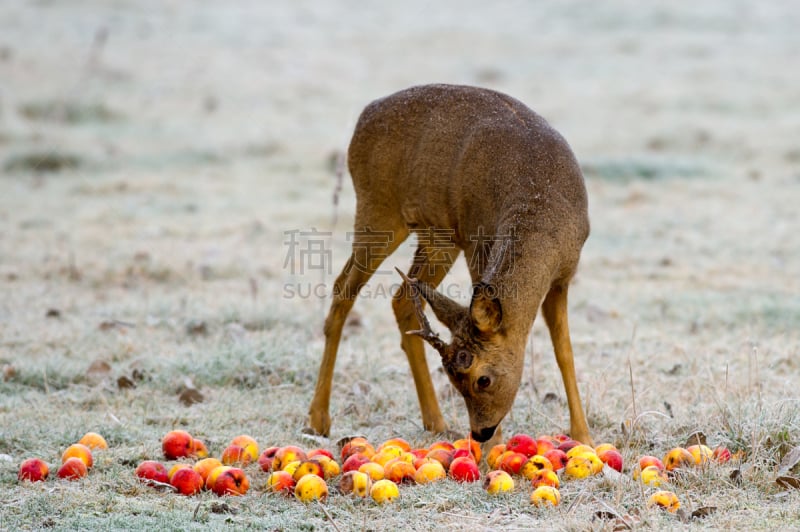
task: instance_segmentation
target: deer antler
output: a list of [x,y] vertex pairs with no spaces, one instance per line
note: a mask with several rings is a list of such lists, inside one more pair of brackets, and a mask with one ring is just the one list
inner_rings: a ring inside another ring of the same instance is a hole
[[419,336],[431,344],[431,346],[441,353],[445,347],[444,341],[433,331],[427,318],[423,311],[420,293],[419,282],[417,279],[411,279],[398,268],[396,268],[397,271],[408,286],[415,310],[421,329],[406,331],[406,334]]

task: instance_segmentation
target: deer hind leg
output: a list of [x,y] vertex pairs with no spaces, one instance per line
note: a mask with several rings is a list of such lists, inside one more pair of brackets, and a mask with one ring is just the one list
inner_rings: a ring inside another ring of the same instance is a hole
[[568,285],[553,285],[544,299],[542,306],[542,312],[548,327],[554,348],[556,360],[560,369],[567,397],[570,416],[571,434],[572,438],[583,443],[591,445],[592,442],[582,405],[577,384],[574,365],[573,352],[569,333],[567,307],[567,293]]
[[346,318],[353,305],[360,290],[368,281],[386,257],[390,255],[408,235],[404,232],[378,231],[367,229],[354,231],[353,251],[344,268],[334,283],[332,301],[324,326],[325,346],[312,401],[309,410],[309,427],[314,433],[329,436],[331,422],[329,413],[331,389],[334,369],[343,326]]
[[[421,411],[424,429],[440,434],[446,430],[446,425],[442,416],[428,367],[423,340],[419,336],[405,334],[410,330],[420,329],[420,325],[416,316],[413,301],[409,296],[409,288],[405,281],[393,298],[393,308],[401,335],[401,346],[408,359],[415,384]],[[459,253],[458,249],[427,249],[421,246],[416,250],[413,264],[407,276],[427,283],[433,287],[438,286],[446,275]]]

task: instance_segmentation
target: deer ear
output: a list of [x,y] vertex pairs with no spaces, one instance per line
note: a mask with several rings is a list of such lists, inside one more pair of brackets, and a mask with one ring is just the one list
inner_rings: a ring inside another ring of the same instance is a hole
[[497,296],[497,289],[492,285],[482,282],[474,285],[472,298],[470,308],[470,313],[474,326],[483,333],[493,333],[499,330],[502,320],[502,307],[499,299]]

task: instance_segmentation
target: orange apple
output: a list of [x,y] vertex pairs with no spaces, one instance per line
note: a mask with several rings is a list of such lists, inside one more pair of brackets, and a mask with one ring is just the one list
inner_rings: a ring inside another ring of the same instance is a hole
[[560,481],[558,475],[554,471],[546,469],[541,469],[534,472],[531,478],[530,478],[533,489],[543,485],[558,488],[560,487]]
[[191,468],[182,468],[173,474],[170,480],[170,484],[175,487],[178,493],[189,496],[194,495],[200,492],[204,485],[204,481],[202,477],[198,472]]
[[710,448],[705,445],[692,445],[686,448],[692,456],[695,465],[700,466],[705,466],[713,457],[713,452]]
[[164,484],[169,482],[168,472],[165,466],[159,462],[151,460],[145,460],[138,465],[135,471],[135,475],[142,481],[152,485],[151,481],[153,481]]
[[675,513],[680,507],[680,502],[676,494],[670,491],[661,490],[654,493],[649,498],[647,506],[650,508],[655,507],[661,508],[671,513]]
[[358,469],[358,471],[368,474],[373,481],[383,480],[385,475],[384,471],[384,467],[374,462],[368,462],[361,465]]
[[547,458],[541,455],[534,455],[524,463],[520,471],[522,476],[527,479],[532,479],[535,473],[542,469],[553,470],[553,465]]
[[413,480],[418,484],[425,484],[436,481],[441,480],[446,478],[447,472],[441,463],[435,460],[431,460],[423,464],[417,469]]
[[25,480],[33,482],[42,481],[46,480],[49,474],[49,467],[45,462],[38,458],[30,458],[23,461],[20,466],[18,474],[18,480],[21,481]]
[[289,445],[281,448],[277,450],[273,458],[272,469],[275,470],[283,470],[287,464],[294,461],[303,460],[307,458],[306,453],[299,447]]
[[544,455],[548,451],[556,448],[556,444],[552,438],[548,436],[541,436],[536,439],[537,449],[538,454]]
[[613,444],[609,443],[604,443],[599,445],[594,448],[594,452],[599,456],[601,452],[603,452],[607,450],[613,450],[618,451],[618,450]]
[[436,449],[442,449],[446,451],[453,451],[456,449],[451,442],[443,440],[436,442],[429,446],[428,451],[432,451]]
[[448,470],[454,458],[454,451],[450,451],[440,448],[430,450],[426,457],[437,461],[447,470]]
[[528,460],[527,456],[521,453],[510,450],[502,454],[498,459],[496,463],[498,469],[508,472],[509,474],[516,475],[520,474],[522,468]]
[[319,454],[312,457],[311,459],[317,462],[321,465],[323,472],[323,479],[328,480],[339,475],[341,472],[341,468],[335,460],[323,454]]
[[[222,466],[216,469],[209,475],[209,479],[213,478],[213,483],[211,489],[217,496],[230,495],[238,496],[246,494],[249,489],[250,483],[244,471],[239,468],[228,466]],[[218,471],[223,467],[223,471]],[[219,473],[214,475],[215,471]]]
[[105,439],[99,434],[95,432],[88,432],[77,442],[88,447],[92,450],[103,450],[108,449],[108,445]]
[[387,440],[380,444],[376,451],[379,452],[388,447],[399,447],[402,451],[407,452],[411,450],[409,442],[402,438],[397,437]]
[[221,462],[225,465],[241,465],[243,466],[249,464],[251,460],[251,454],[242,447],[235,444],[231,444],[224,449],[221,456]]
[[191,456],[197,458],[202,459],[208,457],[209,453],[205,443],[201,440],[193,438],[192,443],[192,451]]
[[312,458],[316,456],[325,456],[331,459],[334,459],[333,453],[326,449],[321,448],[317,448],[307,452],[307,458]]
[[670,450],[665,456],[663,461],[666,471],[673,471],[678,468],[690,466],[694,464],[694,459],[691,453],[686,449],[682,447],[677,447]]
[[85,445],[78,443],[69,446],[62,454],[62,464],[68,459],[74,457],[78,458],[86,464],[87,470],[93,466],[93,457],[90,448]]
[[370,459],[376,452],[373,446],[363,437],[355,437],[343,445],[341,452],[341,461],[344,462],[351,454],[358,453],[364,454]]
[[166,459],[171,460],[191,456],[194,451],[194,445],[192,436],[188,432],[181,430],[174,430],[167,433],[162,440],[162,450]]
[[203,479],[204,483],[205,483],[211,471],[215,470],[214,469],[223,465],[220,460],[212,457],[208,457],[200,460],[194,464],[193,469],[200,474]]
[[62,479],[71,480],[77,480],[84,477],[88,474],[88,470],[84,461],[77,457],[70,457],[65,460],[57,472],[57,476]]
[[492,447],[486,456],[486,461],[490,469],[497,469],[497,461],[498,457],[504,453],[507,449],[505,444],[497,444]]
[[413,482],[416,472],[416,470],[413,465],[400,458],[392,459],[384,465],[384,478],[388,479],[398,484]]
[[456,450],[461,449],[466,449],[470,451],[473,456],[476,463],[479,463],[482,455],[481,447],[480,443],[476,441],[470,437],[467,438],[456,440],[452,443]]
[[658,458],[654,456],[649,455],[645,455],[640,458],[638,463],[641,470],[649,466],[656,466],[657,468],[662,470],[665,469],[664,463]]
[[241,447],[249,457],[249,459],[246,463],[257,462],[259,455],[259,446],[255,439],[248,435],[240,435],[233,438],[229,445],[235,445]]

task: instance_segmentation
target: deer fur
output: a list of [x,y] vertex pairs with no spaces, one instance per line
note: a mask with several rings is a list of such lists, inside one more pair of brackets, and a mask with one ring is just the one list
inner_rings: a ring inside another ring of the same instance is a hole
[[[410,271],[392,302],[401,335],[401,345],[409,361],[426,430],[441,432],[446,429],[426,362],[423,338],[439,352],[449,378],[465,400],[472,436],[482,443],[496,435],[497,427],[512,407],[521,379],[528,336],[540,306],[546,320],[568,399],[571,437],[590,444],[591,440],[577,386],[567,318],[567,291],[589,231],[586,190],[581,170],[567,142],[544,119],[517,100],[499,92],[470,86],[426,85],[403,90],[368,104],[359,118],[348,151],[348,164],[357,198],[353,252],[334,285],[333,299],[324,327],[326,343],[309,415],[310,429],[328,436],[330,429],[329,405],[334,366],[344,321],[359,292],[384,259],[414,232],[419,242]],[[467,261],[474,289],[469,307],[463,306],[435,290],[462,250]],[[420,296],[430,305],[438,320],[451,331],[450,343],[437,338],[424,317]],[[375,236],[391,235],[390,242]]]

